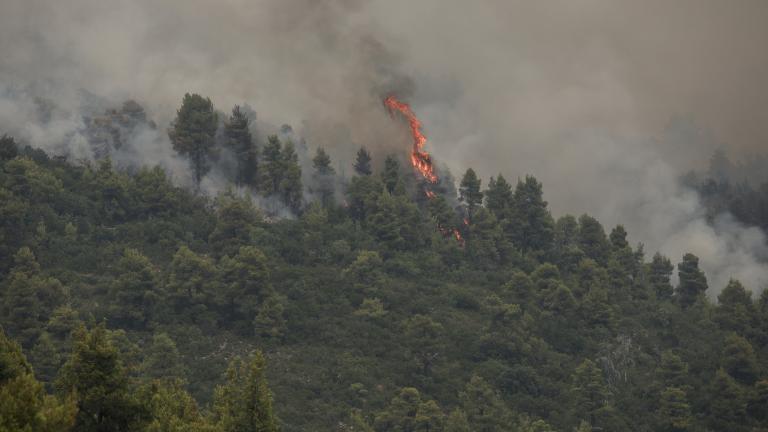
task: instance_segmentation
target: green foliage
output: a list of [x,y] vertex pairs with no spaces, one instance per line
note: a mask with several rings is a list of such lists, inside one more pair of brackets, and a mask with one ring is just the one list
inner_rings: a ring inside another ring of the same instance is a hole
[[13,137],[3,134],[0,138],[0,162],[10,160],[16,157],[18,153],[18,148]]
[[649,281],[654,292],[655,292],[657,299],[662,300],[671,299],[673,294],[673,288],[670,282],[670,278],[674,268],[669,259],[657,252],[653,257],[652,261],[649,265]]
[[210,160],[214,148],[216,131],[218,127],[218,118],[210,98],[204,98],[200,95],[186,93],[182,101],[182,105],[177,112],[177,116],[169,132],[170,138],[174,148],[177,152],[189,158],[195,182],[199,186],[201,180],[210,169]]
[[21,431],[61,432],[71,430],[78,409],[72,396],[60,399],[46,394],[43,385],[34,378],[31,367],[24,356],[19,345],[8,338],[0,327],[0,431],[6,431],[10,432]]
[[356,159],[354,165],[355,173],[360,176],[370,176],[372,173],[371,160],[371,156],[369,151],[365,147],[361,147],[358,151],[356,155]]
[[758,377],[758,363],[752,345],[745,339],[735,334],[732,334],[726,338],[723,350],[722,366],[729,375],[741,383],[749,385],[753,384]]
[[391,194],[395,193],[396,188],[402,181],[400,177],[400,164],[394,155],[390,155],[385,158],[384,168],[381,174],[381,179],[387,191]]
[[135,249],[126,249],[116,266],[114,279],[110,287],[110,296],[113,300],[110,309],[110,316],[118,326],[129,328],[144,328],[154,319],[158,305],[162,297],[159,287],[158,276],[149,259]]
[[685,393],[682,389],[675,387],[668,387],[661,393],[659,414],[662,424],[662,430],[669,431],[685,431],[690,430],[692,421],[689,404]]
[[75,333],[72,355],[62,368],[56,386],[60,394],[73,394],[78,408],[75,427],[76,431],[122,431],[137,428],[144,423],[146,415],[143,408],[131,391],[128,374],[117,349],[111,342],[108,332],[102,323],[89,332],[82,326]]
[[466,205],[467,211],[467,217],[471,225],[475,214],[475,210],[483,203],[483,192],[481,192],[481,181],[477,176],[474,170],[468,168],[461,181],[459,189],[459,199]]
[[334,182],[335,169],[331,166],[331,160],[329,156],[321,146],[317,151],[312,161],[314,169],[313,177],[314,191],[317,195],[320,202],[324,207],[330,207],[334,202],[335,185]]
[[589,359],[585,360],[576,368],[572,377],[572,388],[574,408],[579,415],[587,417],[592,425],[596,425],[600,413],[606,406],[609,397],[609,393],[604,381],[601,370]]
[[216,389],[214,399],[214,415],[217,425],[222,432],[237,432],[244,431],[267,432],[275,432],[279,430],[278,421],[274,414],[272,406],[272,395],[267,385],[265,374],[266,362],[261,352],[258,351],[246,360],[236,358],[230,362],[226,375],[226,383]]
[[[26,148],[0,163],[0,325],[25,348],[36,374],[15,348],[0,340],[0,375],[18,380],[3,393],[20,418],[78,419],[80,430],[206,431],[276,429],[279,414],[284,431],[314,430],[523,431],[578,430],[765,430],[768,291],[731,281],[714,302],[706,296],[706,280],[693,255],[683,258],[677,290],[671,288],[671,261],[657,253],[646,262],[642,247],[630,248],[625,230],[618,225],[608,236],[597,219],[565,215],[553,222],[539,182],[528,176],[513,189],[502,176],[495,176],[481,193],[479,175],[464,184],[465,206],[472,202],[471,223],[464,225],[452,178],[446,174],[431,188],[436,198],[426,199],[416,177],[404,171],[392,156],[380,175],[369,175],[370,165],[349,179],[332,173],[330,158],[320,152],[306,188],[301,182],[299,155],[306,162],[306,148],[271,138],[261,145],[253,182],[233,167],[232,180],[248,187],[227,190],[213,199],[176,186],[161,167],[146,167],[128,174],[106,160],[75,165]],[[225,156],[255,143],[243,110],[227,119],[219,136]],[[258,349],[270,358],[269,378],[277,400],[267,403],[263,360],[234,362],[228,377],[221,376],[228,362]],[[345,189],[339,206],[319,194],[322,177]],[[93,328],[104,319],[112,330]],[[45,394],[58,382],[56,398]],[[454,228],[465,240],[454,239]]]
[[232,151],[237,163],[235,182],[238,185],[244,185],[255,187],[258,174],[258,151],[253,140],[250,129],[250,120],[242,110],[240,106],[235,105],[229,118],[224,124],[224,129],[227,140],[226,145]]
[[511,221],[512,243],[524,252],[535,251],[546,251],[551,247],[554,239],[554,221],[547,208],[548,203],[543,198],[542,184],[532,176],[526,176],[525,181],[519,181],[516,187],[513,198],[514,207],[514,217]]
[[702,298],[704,293],[707,289],[707,281],[705,276],[698,266],[699,258],[690,253],[684,255],[682,262],[678,264],[679,285],[676,289],[677,299],[681,307],[685,308],[689,307],[698,300]]

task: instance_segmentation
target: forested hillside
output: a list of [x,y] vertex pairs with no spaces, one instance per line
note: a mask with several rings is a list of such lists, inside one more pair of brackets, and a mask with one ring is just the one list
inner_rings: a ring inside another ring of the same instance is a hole
[[[187,95],[169,132],[174,149],[188,161],[194,187],[178,187],[162,167],[119,168],[107,157],[94,163],[53,157],[5,136],[0,145],[0,431],[446,431],[768,431],[768,291],[732,280],[726,287],[709,287],[694,252],[670,258],[629,243],[623,226],[605,227],[590,215],[552,217],[541,184],[530,175],[510,184],[501,174],[485,182],[470,168],[455,186],[447,175],[428,193],[402,154],[372,154],[364,148],[345,159],[355,159],[353,176],[341,176],[324,148],[313,149],[311,172],[303,171],[293,142],[272,135],[262,142],[250,133],[248,116],[237,106],[225,119],[201,96]],[[207,172],[228,162],[231,186],[213,197],[199,187]]]

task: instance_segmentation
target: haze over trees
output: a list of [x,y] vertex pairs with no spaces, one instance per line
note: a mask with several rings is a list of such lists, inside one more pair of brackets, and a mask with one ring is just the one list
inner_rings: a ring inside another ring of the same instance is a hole
[[[365,150],[343,157],[318,146],[309,158],[287,135],[259,137],[251,119],[240,106],[221,120],[209,98],[187,94],[169,132],[174,148],[187,162],[196,187],[187,189],[175,185],[163,169],[151,166],[128,172],[115,168],[110,160],[75,162],[52,157],[3,135],[0,149],[0,430],[61,431],[447,431],[758,431],[768,427],[768,291],[733,280],[725,286],[711,286],[694,251],[671,258],[631,243],[625,226],[606,227],[590,214],[552,216],[542,183],[530,175],[512,181],[499,174],[486,182],[469,168],[455,187],[446,172],[429,200],[405,158]],[[214,197],[201,192],[202,182],[228,152],[237,156],[228,187]],[[346,178],[333,159],[353,160],[354,176]],[[758,215],[756,201],[749,200],[744,215]],[[275,218],[277,206],[292,217]]]

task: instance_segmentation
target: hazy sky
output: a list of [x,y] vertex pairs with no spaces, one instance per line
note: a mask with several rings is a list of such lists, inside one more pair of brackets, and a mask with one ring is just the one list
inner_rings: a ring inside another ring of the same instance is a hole
[[[367,144],[377,155],[408,150],[405,129],[387,116],[380,98],[391,91],[410,102],[423,120],[433,155],[459,173],[471,165],[485,178],[501,173],[512,180],[531,172],[544,182],[545,194],[556,214],[590,211],[606,224],[627,223],[632,239],[677,256],[684,249],[697,248],[719,280],[748,271],[753,284],[768,283],[768,272],[753,262],[765,253],[760,235],[725,221],[717,233],[703,224],[697,198],[674,184],[675,177],[688,168],[705,163],[714,147],[723,146],[735,157],[768,149],[768,2],[761,0],[644,0],[478,1],[438,0],[171,0],[2,0],[0,15],[0,87],[24,87],[66,105],[79,106],[78,88],[118,100],[131,96],[144,104],[161,124],[167,124],[186,91],[208,94],[219,108],[227,110],[235,103],[248,102],[267,124],[290,123],[305,133],[311,145],[324,145],[337,160],[349,158],[354,147]],[[0,102],[0,127],[19,120],[18,112]],[[735,260],[731,267],[713,268],[722,260]]]

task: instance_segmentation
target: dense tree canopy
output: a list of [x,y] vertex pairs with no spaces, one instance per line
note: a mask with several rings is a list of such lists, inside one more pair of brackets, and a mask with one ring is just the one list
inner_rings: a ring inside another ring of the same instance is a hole
[[[435,183],[426,183],[395,155],[375,160],[365,148],[347,155],[306,144],[286,129],[261,141],[250,113],[238,106],[220,123],[209,99],[187,94],[170,131],[176,150],[191,162],[190,171],[197,183],[216,174],[233,184],[211,197],[205,187],[184,189],[161,166],[125,171],[108,159],[73,163],[0,137],[0,431],[301,431],[305,430],[465,432],[630,430],[635,431],[756,431],[768,428],[768,290],[733,280],[725,286],[710,285],[694,251],[670,257],[629,244],[633,237],[622,224],[608,230],[593,216],[552,215],[539,180],[526,175],[513,186],[501,174],[489,179],[486,189],[478,172],[468,168],[456,188],[447,172]],[[231,172],[218,172],[228,154],[237,156]]]

